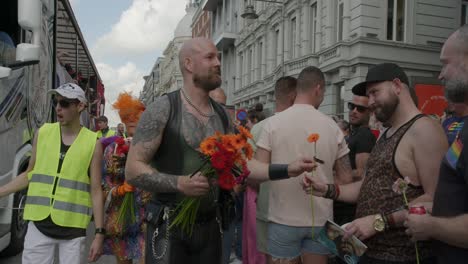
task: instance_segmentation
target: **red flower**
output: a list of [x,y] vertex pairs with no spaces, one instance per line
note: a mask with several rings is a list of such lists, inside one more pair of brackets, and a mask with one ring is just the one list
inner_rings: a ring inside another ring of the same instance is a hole
[[221,189],[228,190],[232,190],[236,183],[234,178],[233,175],[228,172],[224,172],[219,176],[218,183]]
[[220,170],[225,169],[228,161],[227,160],[225,155],[220,151],[216,152],[211,156],[211,164],[213,168]]

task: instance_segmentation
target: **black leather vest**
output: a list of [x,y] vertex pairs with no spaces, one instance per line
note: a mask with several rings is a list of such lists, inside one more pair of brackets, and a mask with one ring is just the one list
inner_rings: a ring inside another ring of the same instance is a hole
[[[152,161],[152,166],[160,172],[175,175],[189,175],[199,169],[202,164],[200,153],[187,144],[181,131],[182,121],[182,104],[179,90],[167,94],[170,104],[169,117],[162,138],[161,144]],[[229,132],[229,120],[225,111],[222,106],[214,101],[210,97],[210,101],[216,114],[220,116],[223,125],[224,133]],[[166,204],[177,202],[183,197],[178,193],[155,193],[152,198]]]

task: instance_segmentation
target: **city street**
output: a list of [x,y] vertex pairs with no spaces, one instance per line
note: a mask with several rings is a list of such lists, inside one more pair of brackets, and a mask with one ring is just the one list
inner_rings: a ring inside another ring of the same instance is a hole
[[[0,259],[0,264],[21,264],[21,254],[17,255],[17,256],[5,259]],[[91,224],[87,231],[87,238],[88,236],[87,243],[86,253],[87,255],[89,251],[89,247],[92,241],[94,230],[93,223],[91,223]],[[99,259],[100,260],[94,263],[101,264],[112,264],[116,263],[115,258],[112,256],[103,256]],[[56,253],[56,262],[54,263],[59,263],[58,260],[58,256]]]

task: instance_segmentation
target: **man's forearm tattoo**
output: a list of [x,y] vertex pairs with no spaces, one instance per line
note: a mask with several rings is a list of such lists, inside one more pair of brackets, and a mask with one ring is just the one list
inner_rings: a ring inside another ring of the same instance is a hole
[[177,181],[178,177],[174,175],[167,174],[156,171],[152,173],[143,173],[132,179],[128,180],[129,184],[146,191],[158,193],[178,192],[177,185]]

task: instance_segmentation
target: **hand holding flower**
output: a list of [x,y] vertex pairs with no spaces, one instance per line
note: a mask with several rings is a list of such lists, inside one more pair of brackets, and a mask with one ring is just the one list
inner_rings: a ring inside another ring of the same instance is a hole
[[313,176],[307,173],[303,179],[302,183],[301,184],[303,188],[304,191],[308,194],[314,193],[312,194],[315,196],[320,197],[324,197],[327,191],[327,184],[322,181],[317,177],[313,177]]
[[296,177],[303,174],[305,172],[310,172],[314,170],[317,166],[316,162],[312,159],[308,158],[301,158],[293,162],[288,165],[288,176],[291,177]]
[[190,177],[191,176],[182,176],[178,177],[177,186],[177,188],[180,192],[189,197],[199,197],[204,195],[208,193],[209,189],[209,187],[208,178],[204,176],[199,172],[197,172],[194,176]]

